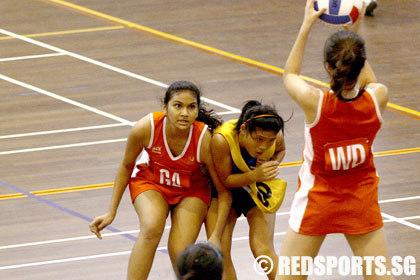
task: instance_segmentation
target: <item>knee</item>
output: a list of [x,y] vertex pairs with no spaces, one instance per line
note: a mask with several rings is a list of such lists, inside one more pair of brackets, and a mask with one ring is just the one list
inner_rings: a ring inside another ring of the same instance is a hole
[[157,224],[151,224],[149,225],[144,225],[140,227],[140,231],[139,236],[140,236],[144,239],[150,241],[157,240],[159,241],[162,235],[165,227]]
[[182,244],[178,243],[174,244],[175,243],[169,243],[168,246],[168,251],[170,259],[173,265],[175,265],[179,255],[186,249],[189,244]]
[[254,256],[259,256],[264,255],[271,256],[275,255],[275,252],[273,243],[268,240],[262,240],[258,238],[250,238],[250,243],[251,251],[253,252]]

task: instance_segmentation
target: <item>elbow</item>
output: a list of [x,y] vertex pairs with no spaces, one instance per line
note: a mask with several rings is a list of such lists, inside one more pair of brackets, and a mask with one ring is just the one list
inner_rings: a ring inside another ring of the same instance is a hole
[[224,181],[224,186],[228,189],[237,187],[237,185],[230,183],[227,181],[225,183]]
[[120,167],[120,169],[124,170],[124,171],[129,173],[132,174],[130,173],[134,170],[135,164],[135,162],[129,163],[125,163],[123,162]]

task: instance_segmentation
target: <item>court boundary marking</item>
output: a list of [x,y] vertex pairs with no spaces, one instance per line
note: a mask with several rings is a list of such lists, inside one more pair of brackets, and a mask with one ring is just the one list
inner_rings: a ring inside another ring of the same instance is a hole
[[52,57],[57,56],[62,56],[66,54],[58,53],[50,53],[52,54],[48,54],[32,55],[26,56],[14,57],[4,58],[0,58],[0,62],[12,61],[21,60],[31,59],[40,58]]
[[[115,30],[124,29],[127,27],[123,26],[113,25],[114,26],[103,27],[91,28],[79,29],[63,31],[49,32],[40,33],[32,34],[28,34],[22,35],[22,36],[34,38],[35,37],[51,36],[60,35],[75,34],[93,32],[104,31]],[[15,39],[14,37],[10,36],[3,36],[5,37],[0,37],[0,40],[6,40]]]
[[[24,36],[7,31],[3,29],[0,29],[0,33],[16,38],[21,40],[53,51],[57,53],[57,55],[66,55],[95,65],[142,81],[165,88],[169,87],[166,84],[122,69],[72,52],[29,38],[24,37]],[[11,83],[24,87],[65,102],[98,114],[128,125],[134,125],[134,123],[103,111],[81,103],[72,100],[42,89],[17,80],[7,76],[0,74],[0,78]],[[240,113],[240,110],[231,106],[202,96],[202,101],[231,111],[228,112],[224,112],[224,114],[231,112],[232,113]]]
[[[131,253],[131,251],[123,251],[125,252],[120,252],[105,254],[95,255],[91,256],[79,257],[64,259],[58,260],[54,260],[43,262],[31,263],[36,265],[49,264],[67,262],[71,261],[75,261],[85,259],[89,259],[101,257],[106,257],[127,254]],[[413,225],[412,223],[406,222],[407,217],[403,218],[398,218],[387,214],[382,212],[383,216],[389,220],[383,222],[395,222],[412,227],[410,224]],[[231,241],[236,241],[241,240],[248,239],[248,237],[238,237],[240,238],[235,238]],[[46,56],[51,56],[66,55],[57,53],[52,55],[41,55],[37,57]],[[24,264],[22,265],[16,265],[21,267],[34,266],[29,264]],[[275,236],[284,235],[284,232],[275,233]],[[166,247],[159,247],[158,250],[166,250]],[[10,270],[12,268],[19,268],[15,266],[7,266]],[[420,226],[415,225],[415,229],[420,230]],[[34,58],[29,56],[27,57],[23,57],[20,59]],[[113,235],[122,235],[119,231],[118,233],[113,233]],[[401,106],[395,105],[396,106],[403,109],[407,109]],[[388,201],[394,201],[399,199],[391,199]],[[0,270],[5,269],[5,267],[0,267]],[[413,111],[419,113],[415,111],[408,108],[409,111]],[[414,216],[415,219],[420,216]],[[401,109],[393,108],[397,110],[401,110]],[[133,125],[131,123],[127,125]],[[63,2],[62,0],[58,2]],[[119,138],[115,140],[120,140]],[[95,236],[92,237],[95,238]],[[291,166],[293,165],[288,165]]]
[[[131,29],[136,30],[156,36],[160,38],[184,45],[208,53],[216,55],[223,58],[250,66],[279,75],[283,75],[284,69],[254,60],[250,59],[196,42],[151,28],[122,19],[94,10],[62,0],[39,0],[44,2],[53,4],[57,6],[66,8],[70,10],[113,23]],[[410,114],[408,116],[418,119],[420,119],[420,112],[395,104],[388,102],[387,106],[394,109],[393,112],[400,111]],[[304,79],[316,85],[329,88],[329,84],[304,75],[299,75]]]
[[[100,258],[111,257],[131,254],[131,250],[124,251],[91,255],[74,257],[51,260],[34,262],[19,264],[9,265],[0,267],[0,270],[9,270],[36,266],[56,264],[77,261],[81,261]],[[30,246],[46,245],[56,243],[69,242],[97,238],[93,235],[86,236],[81,236],[77,237],[43,241],[11,245],[1,246],[0,250],[18,248]],[[420,226],[406,221],[408,220],[415,219],[419,219],[420,216],[416,216],[397,218],[388,214],[381,212],[382,217],[388,219],[383,221],[384,223],[395,222],[420,231]],[[139,232],[139,230],[131,230],[129,231],[125,231],[103,234],[103,237],[108,237],[122,235],[126,235]],[[231,242],[237,241],[248,240],[250,236],[242,236],[238,237],[233,237]],[[161,246],[155,251],[167,251],[167,246]],[[275,232],[273,236],[281,236],[286,234],[286,232]],[[285,215],[290,212],[282,212],[280,213],[276,213],[276,216]],[[165,226],[165,231],[171,227],[169,226]],[[241,218],[243,221],[245,218]]]
[[[141,29],[139,30],[147,33],[151,30],[155,31],[164,36],[158,36],[158,37],[172,41],[178,42],[178,40],[172,40],[166,36],[175,37],[202,46],[209,48],[217,52],[204,51],[208,53],[217,55],[227,59],[270,72],[280,75],[285,72],[283,69],[250,59],[210,47],[162,32],[133,23],[131,24],[147,29],[147,31]],[[133,28],[127,25],[117,25],[117,26],[93,28],[51,32],[22,35],[26,37],[36,37],[78,33],[116,30],[125,28],[137,30],[137,28]],[[387,109],[393,112],[401,114],[413,118],[420,119],[420,112],[395,104],[388,102]],[[327,88],[330,84],[305,76],[301,75],[301,77],[308,81]],[[68,2],[60,1],[62,3],[66,3],[106,16],[111,17],[105,14],[76,5]],[[0,37],[0,40],[12,39],[15,37],[9,36],[4,37]],[[194,49],[203,50],[202,48],[193,47]],[[78,9],[69,8],[71,9],[69,10],[78,11]],[[180,42],[183,44],[191,47],[191,45]],[[41,1],[47,2],[51,0],[42,0]],[[124,20],[116,18],[117,20],[124,21]],[[93,14],[85,13],[91,16]],[[56,6],[64,6],[59,4]],[[223,55],[218,53],[218,52],[223,53]],[[272,71],[274,69],[277,71]]]
[[[99,184],[80,186],[71,187],[63,188],[49,189],[31,192],[31,194],[36,195],[45,195],[58,194],[72,192],[91,190],[113,187],[113,183],[105,183],[103,184]],[[404,149],[387,151],[379,152],[374,153],[374,157],[379,157],[413,153],[420,152],[420,147],[416,147],[418,148]],[[125,137],[124,139],[106,140],[103,141],[89,142],[77,144],[73,144],[72,146],[82,146],[82,144],[86,145],[99,144],[111,143],[111,141],[115,142],[124,141],[127,139]],[[21,193],[14,193],[12,194],[0,195],[0,201],[3,200],[21,198],[27,197],[28,196]],[[278,168],[294,167],[299,166],[303,163],[301,161],[281,163]],[[53,146],[56,147],[68,147],[71,145],[63,145],[61,146]],[[45,151],[49,149],[49,147],[45,147]],[[395,201],[391,199],[389,202]],[[41,148],[36,149],[40,150]],[[0,151],[0,155],[2,154]]]
[[[48,240],[31,242],[0,246],[0,250],[14,249],[16,248],[36,246],[43,245],[76,241],[90,239],[97,239],[96,235],[91,234],[89,235],[81,236]],[[397,218],[388,214],[381,212],[382,217],[384,218],[383,223],[398,222],[402,224],[401,221],[413,220],[420,219],[420,215]],[[101,234],[102,237],[113,237],[121,235],[131,234],[135,234],[140,232],[139,228],[134,230],[129,230],[117,232],[105,233]],[[379,201],[380,204],[392,202],[397,202],[411,200],[420,199],[420,196],[416,196],[412,197],[406,197],[397,199],[387,200],[383,200]],[[275,217],[289,215],[290,213],[288,210],[283,212],[277,212]],[[244,221],[247,219],[244,217],[240,217],[236,220],[240,221]],[[163,228],[166,230],[170,229],[171,227],[170,225]],[[420,230],[420,226],[416,225],[415,229]]]

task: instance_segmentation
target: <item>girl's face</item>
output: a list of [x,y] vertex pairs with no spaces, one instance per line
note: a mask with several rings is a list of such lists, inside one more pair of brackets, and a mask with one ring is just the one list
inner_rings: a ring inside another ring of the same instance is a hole
[[172,98],[169,100],[168,104],[164,104],[162,107],[164,112],[167,117],[168,123],[178,129],[182,130],[189,129],[197,117],[199,110],[197,100],[195,94],[188,90],[182,90],[173,94]]
[[272,130],[264,130],[261,128],[257,127],[256,130],[250,133],[250,132],[246,130],[245,125],[242,125],[240,132],[244,135],[243,140],[241,144],[241,147],[245,148],[250,156],[254,158],[258,158],[260,156],[276,142],[277,133]]

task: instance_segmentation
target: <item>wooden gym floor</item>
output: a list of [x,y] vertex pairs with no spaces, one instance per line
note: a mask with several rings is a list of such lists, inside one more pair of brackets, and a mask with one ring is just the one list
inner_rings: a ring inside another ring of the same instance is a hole
[[[301,111],[286,94],[282,84],[282,68],[296,36],[303,14],[304,0],[244,0],[240,1],[170,0],[72,0],[68,2],[57,0],[1,0],[0,6],[0,279],[63,279],[125,279],[129,253],[138,232],[138,222],[127,192],[123,198],[117,217],[110,230],[104,230],[105,240],[99,241],[88,231],[88,223],[94,217],[106,212],[111,195],[114,175],[123,154],[126,138],[131,125],[146,114],[160,109],[160,100],[167,85],[176,80],[189,80],[200,85],[208,104],[226,120],[237,117],[242,104],[248,99],[257,99],[275,106],[284,118],[294,115],[286,125],[287,154],[281,169],[284,178],[289,184],[284,203],[277,214],[275,244],[278,252],[287,226],[287,215],[296,186],[303,145],[303,119]],[[360,32],[367,41],[368,58],[380,82],[389,86],[390,104],[384,115],[385,123],[375,142],[376,163],[381,179],[379,195],[391,255],[413,256],[420,261],[420,79],[420,20],[420,0],[378,0],[379,6],[372,17],[366,18]],[[311,34],[304,62],[303,73],[312,83],[325,88],[327,80],[322,64],[322,47],[325,40],[335,29],[317,22]],[[240,280],[266,279],[253,270],[253,259],[247,240],[248,225],[243,218],[238,221],[234,234],[233,259]],[[149,279],[174,279],[166,249],[167,232],[165,230]],[[324,242],[320,255],[350,256],[351,252],[342,235],[330,235]],[[313,277],[309,279],[360,279],[360,277],[341,277],[335,272],[333,276]],[[417,279],[418,276],[401,276],[396,279]],[[420,275],[420,265],[417,263],[416,274]],[[198,240],[205,239],[203,231]]]

